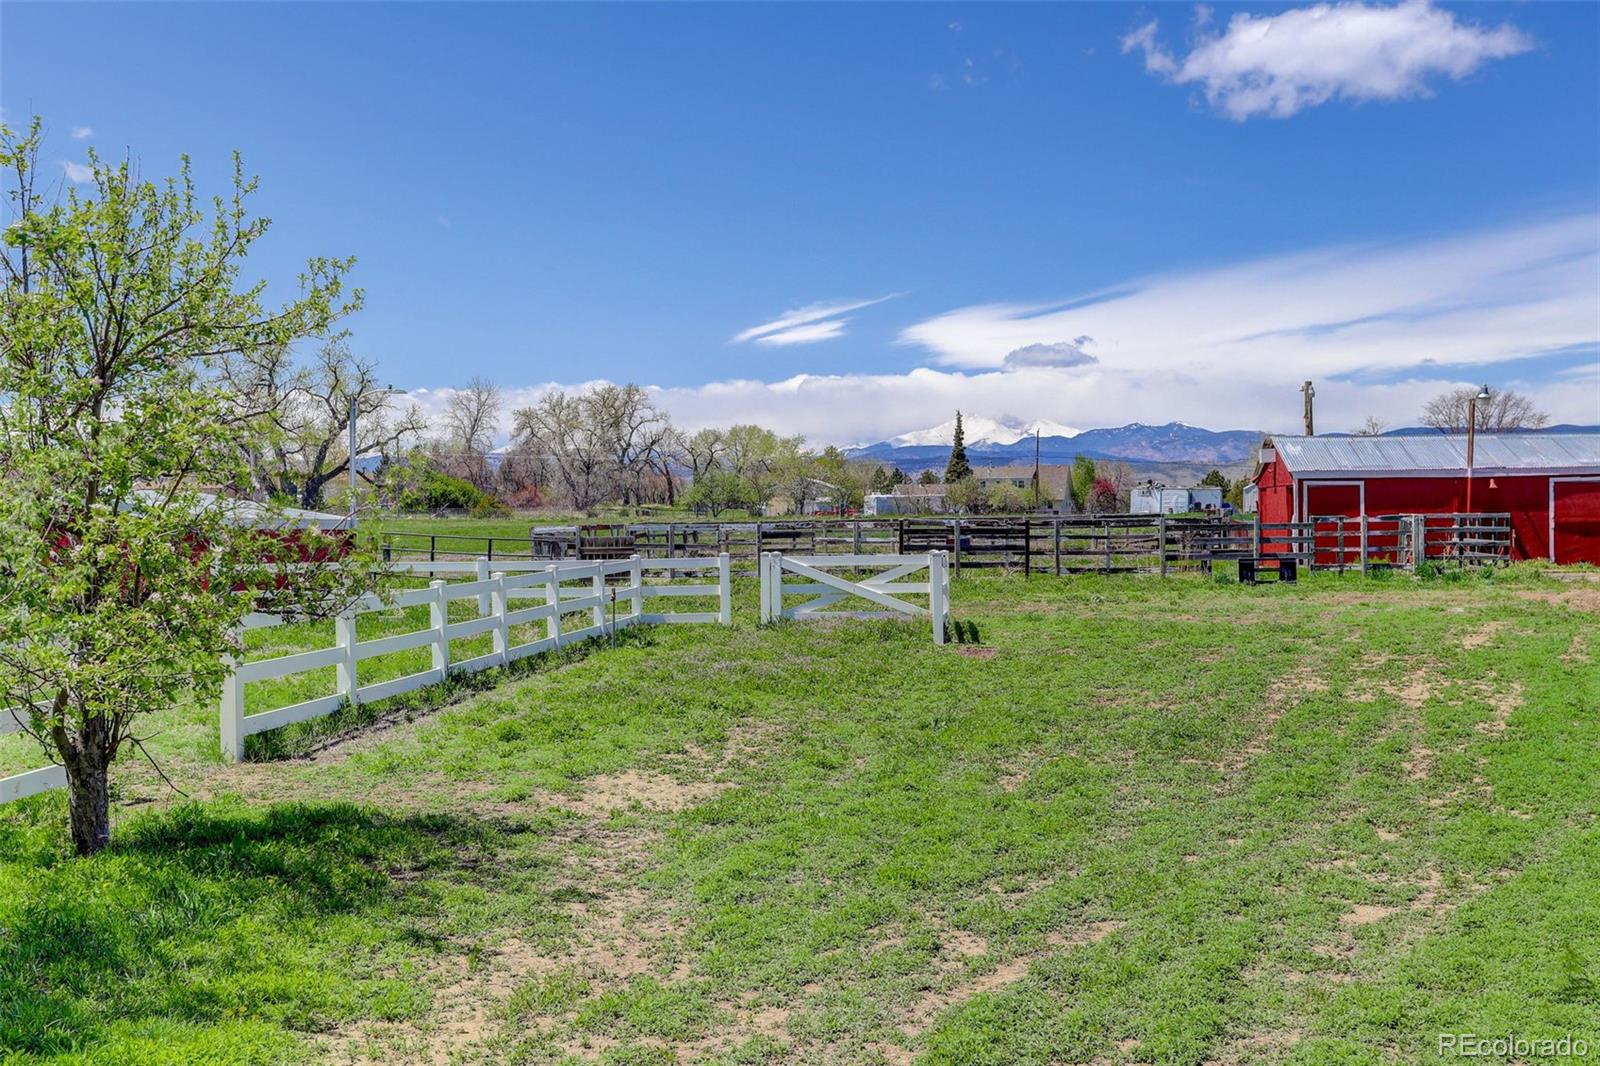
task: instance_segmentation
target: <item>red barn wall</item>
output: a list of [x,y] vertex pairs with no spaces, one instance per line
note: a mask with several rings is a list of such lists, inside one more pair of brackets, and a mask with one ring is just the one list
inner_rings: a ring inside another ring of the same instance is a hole
[[[1481,474],[1473,478],[1472,513],[1510,513],[1514,537],[1513,557],[1517,559],[1550,559],[1550,476],[1510,476]],[[1465,476],[1373,477],[1362,478],[1358,475],[1327,480],[1364,481],[1366,514],[1467,513]],[[1600,562],[1600,481],[1557,481],[1557,562]],[[1315,493],[1315,514],[1359,517],[1360,510],[1353,492],[1343,489]],[[1263,505],[1263,521],[1288,521],[1287,515],[1269,518]],[[1283,495],[1292,511],[1294,493]],[[1318,479],[1310,479],[1305,484],[1316,486]]]

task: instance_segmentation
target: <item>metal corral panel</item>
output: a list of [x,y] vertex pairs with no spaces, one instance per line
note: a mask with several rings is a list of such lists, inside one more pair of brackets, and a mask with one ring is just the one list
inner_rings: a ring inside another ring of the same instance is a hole
[[[1466,466],[1466,439],[1464,435],[1345,437],[1276,436],[1272,438],[1285,466],[1297,477],[1337,474],[1365,474],[1369,476],[1458,473]],[[1575,474],[1600,472],[1600,433],[1502,434],[1481,433],[1476,437],[1473,468],[1481,473]]]

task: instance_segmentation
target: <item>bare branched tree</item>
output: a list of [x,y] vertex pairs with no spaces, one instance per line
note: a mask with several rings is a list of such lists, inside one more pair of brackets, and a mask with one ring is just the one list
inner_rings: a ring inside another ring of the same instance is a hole
[[1359,427],[1353,431],[1353,435],[1373,437],[1383,435],[1388,429],[1388,423],[1374,416],[1369,415]]
[[573,506],[581,510],[590,510],[610,496],[614,485],[613,444],[603,430],[600,420],[594,417],[587,393],[569,394],[559,389],[545,394],[534,406],[519,409],[514,414],[514,434],[517,446],[547,456],[555,482]]
[[[1526,429],[1538,429],[1549,423],[1549,416],[1537,408],[1531,399],[1512,390],[1490,390],[1489,399],[1477,400],[1475,407],[1475,429],[1480,432],[1505,432]],[[1480,390],[1469,386],[1443,393],[1428,402],[1422,413],[1422,421],[1427,426],[1447,432],[1466,432],[1469,406]]]
[[325,487],[347,473],[350,459],[348,441],[351,400],[356,402],[358,435],[356,457],[394,457],[407,439],[419,436],[427,426],[416,406],[396,414],[392,397],[379,382],[375,363],[354,356],[342,336],[324,343],[309,365],[298,365],[288,344],[234,354],[220,363],[219,372],[239,419],[253,423],[253,431],[245,437],[246,458],[256,490],[264,496],[291,500],[300,507],[314,507],[322,503]]

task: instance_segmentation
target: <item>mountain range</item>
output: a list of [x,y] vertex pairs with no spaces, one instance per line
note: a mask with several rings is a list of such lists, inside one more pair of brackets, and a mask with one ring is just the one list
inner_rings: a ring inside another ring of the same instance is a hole
[[[1247,461],[1264,435],[1259,429],[1214,431],[1177,422],[1155,425],[1134,423],[1118,427],[1080,430],[1047,420],[1028,422],[1006,417],[997,419],[975,416],[962,418],[968,458],[976,465],[998,465],[1034,461],[1036,429],[1039,458],[1044,463],[1068,463],[1076,456],[1110,460],[1227,465]],[[941,425],[846,450],[849,456],[891,462],[909,472],[945,465],[953,441],[954,420]]]
[[[1035,431],[1038,435],[1038,455],[1041,463],[1068,463],[1076,456],[1141,464],[1200,464],[1224,469],[1249,465],[1265,431],[1240,429],[1215,431],[1178,422],[1153,425],[1134,423],[1116,427],[1081,430],[1048,420],[1024,421],[1008,417],[963,416],[963,426],[969,460],[974,465],[1032,464],[1035,454]],[[954,419],[940,425],[845,450],[848,456],[891,463],[912,474],[924,469],[944,469],[953,440]],[[1600,426],[1562,425],[1548,426],[1533,433],[1595,432]],[[1426,427],[1403,427],[1387,431],[1384,436],[1431,435],[1440,431]],[[1324,436],[1349,436],[1335,431]]]

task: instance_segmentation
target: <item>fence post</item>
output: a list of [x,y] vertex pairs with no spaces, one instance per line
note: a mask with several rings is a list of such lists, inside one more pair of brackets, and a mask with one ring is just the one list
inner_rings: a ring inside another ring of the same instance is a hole
[[959,576],[961,565],[962,522],[960,518],[954,518],[953,523],[954,534],[953,539],[954,559],[953,563],[955,575]]
[[[487,581],[490,577],[490,566],[488,560],[484,559],[475,560],[475,572],[474,581]],[[478,613],[480,617],[487,616],[491,611],[490,593],[480,593],[477,599],[478,607]]]
[[641,556],[636,553],[630,557],[630,598],[632,606],[631,617],[636,620],[641,618],[643,614],[643,573]]
[[1053,561],[1054,576],[1060,577],[1062,572],[1061,567],[1061,518],[1055,517],[1052,524]]
[[1412,515],[1413,535],[1413,547],[1412,558],[1414,571],[1427,560],[1427,528],[1425,515]]
[[1342,575],[1346,566],[1345,518],[1341,515],[1336,517],[1336,540],[1338,556],[1338,573]]
[[1252,541],[1252,557],[1259,559],[1262,555],[1262,519],[1259,508],[1253,516]]
[[[243,684],[239,679],[236,671],[239,663],[232,655],[226,654],[222,658],[226,672],[222,683],[220,701],[220,733],[222,754],[227,761],[240,762],[244,758],[243,715]],[[235,633],[242,650],[243,631],[236,629]]]
[[861,520],[858,518],[853,522],[852,545],[852,550],[854,554],[862,554]]
[[784,617],[784,559],[781,552],[769,552],[766,556],[766,569],[773,577],[773,586],[766,599],[766,610],[770,610],[773,621],[782,621]]
[[336,666],[336,692],[345,697],[352,706],[357,703],[356,609],[352,608],[334,617],[335,643],[345,654]]
[[439,681],[448,676],[450,657],[447,627],[449,619],[448,602],[446,595],[446,582],[442,580],[433,580],[429,585],[435,596],[429,605],[430,617],[430,626],[433,631],[433,641],[431,647],[431,659],[433,669],[439,672]]
[[500,665],[509,663],[509,627],[507,623],[508,594],[506,588],[506,573],[498,573],[493,576],[496,583],[491,593],[491,611],[496,620],[496,624],[492,631],[492,650]]
[[595,565],[597,569],[592,581],[592,594],[599,601],[592,609],[592,625],[601,628],[603,633],[606,620],[606,606],[605,602],[606,584],[605,565],[603,561],[596,561]]
[[1167,542],[1167,535],[1166,514],[1158,514],[1157,532],[1160,576],[1166,577],[1168,573]]
[[1103,529],[1105,552],[1105,571],[1108,576],[1112,573],[1113,559],[1112,549],[1111,530],[1109,519],[1103,521]]
[[676,537],[674,523],[668,523],[667,528],[667,545],[666,558],[670,559],[676,557],[675,544]]
[[546,620],[547,639],[553,639],[559,646],[561,632],[560,579],[558,565],[550,564],[545,568],[546,580],[546,603],[553,608]]
[[719,613],[719,623],[723,625],[731,625],[731,559],[729,553],[721,552],[718,557]]
[[947,613],[944,580],[947,564],[946,556],[940,552],[930,552],[928,558],[929,586],[929,605],[932,618],[934,644],[941,645],[946,643]]
[[1369,518],[1364,512],[1360,518],[1359,540],[1360,562],[1360,572],[1363,577],[1368,576],[1369,562]]

